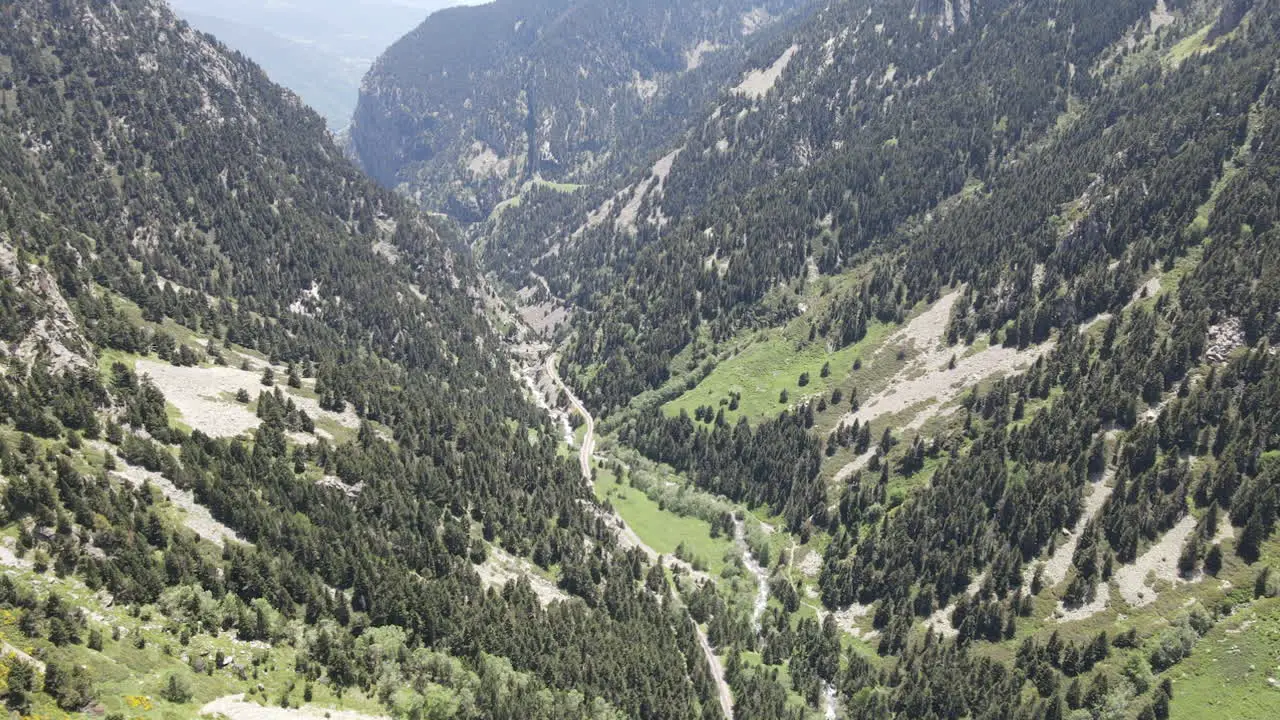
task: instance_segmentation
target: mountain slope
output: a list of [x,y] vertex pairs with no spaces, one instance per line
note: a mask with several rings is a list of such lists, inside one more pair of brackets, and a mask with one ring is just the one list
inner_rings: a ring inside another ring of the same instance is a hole
[[686,132],[576,189],[533,185],[472,230],[482,264],[510,287],[563,350],[561,372],[591,414],[601,493],[643,541],[722,575],[688,599],[724,663],[739,716],[769,718],[819,712],[832,717],[1270,717],[1280,705],[1256,658],[1274,658],[1280,644],[1247,628],[1276,622],[1278,397],[1274,137],[1280,6],[1263,0],[1211,2],[990,0],[967,2],[833,2],[757,43]]
[[636,161],[635,150],[645,151],[683,127],[680,120],[698,112],[725,75],[725,66],[762,26],[788,18],[806,4],[797,0],[640,3],[624,0],[542,0],[523,4],[504,0],[478,7],[456,8],[438,13],[386,51],[365,80],[350,137],[362,165],[384,185],[401,187],[429,207],[469,222],[484,219],[499,202],[516,196],[524,183],[533,180],[580,183],[605,169]]
[[323,117],[331,130],[338,133],[347,127],[354,109],[361,78],[371,62],[366,58],[347,57],[309,43],[280,36],[268,31],[232,20],[186,11],[181,16],[199,30],[215,36],[229,47],[238,49],[263,67],[274,80],[294,91]]
[[338,133],[349,125],[358,94],[360,80],[378,54],[436,10],[454,3],[430,1],[364,0],[357,2],[264,2],[260,0],[176,0],[172,4],[179,15],[200,30],[214,35],[227,45],[242,52],[261,65],[275,81],[293,90],[324,117],[331,130]]
[[[189,715],[211,700],[215,709],[264,703],[293,706],[312,701],[373,712],[474,717],[717,717],[716,689],[686,610],[664,600],[661,583],[643,584],[645,560],[621,550],[574,463],[559,455],[560,434],[530,401],[495,333],[486,290],[449,226],[429,219],[361,174],[337,151],[320,118],[246,60],[176,19],[160,1],[85,1],[9,4],[0,32],[0,281],[5,359],[0,381],[0,464],[5,472],[0,632],[6,645],[2,693],[9,708],[27,714],[82,710]],[[542,587],[558,584],[560,603],[540,604],[529,575]],[[518,580],[493,589],[492,568],[516,566]],[[612,662],[591,667],[580,660],[597,652]]]

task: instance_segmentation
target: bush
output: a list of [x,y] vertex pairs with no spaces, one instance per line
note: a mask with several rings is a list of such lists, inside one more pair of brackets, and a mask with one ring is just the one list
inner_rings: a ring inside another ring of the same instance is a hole
[[1198,637],[1197,632],[1184,622],[1168,629],[1160,635],[1157,647],[1151,652],[1150,661],[1152,669],[1156,672],[1162,672],[1179,662],[1190,654]]

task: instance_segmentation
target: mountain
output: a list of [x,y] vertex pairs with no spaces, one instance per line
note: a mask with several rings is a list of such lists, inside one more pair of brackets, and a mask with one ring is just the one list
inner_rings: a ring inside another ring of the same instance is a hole
[[291,89],[322,116],[332,131],[340,132],[349,124],[360,81],[370,64],[367,57],[358,56],[346,57],[317,43],[288,38],[256,27],[231,20],[185,11],[181,16],[195,27],[216,37],[229,47],[240,50],[260,64],[274,80]]
[[[36,0],[0,7],[0,699],[19,716],[374,718],[1075,718],[1274,718],[1280,711],[1270,672],[1280,654],[1280,281],[1280,98],[1280,4],[1275,0],[849,0],[769,12],[779,20],[744,37],[740,8],[669,8],[685,41],[736,18],[736,40],[694,69],[655,71],[662,104],[623,108],[620,85],[588,83],[664,57],[653,25],[587,20],[654,17],[645,3],[548,4],[524,19],[542,34],[518,50],[511,7],[449,11],[478,21],[440,32],[435,74],[367,82],[396,120],[379,131],[394,156],[434,122],[404,109],[444,93],[458,144],[497,106],[457,101],[457,67],[539,67],[556,85],[533,84],[536,116],[563,130],[561,89],[591,90],[600,154],[549,141],[560,169],[541,156],[465,228],[430,208],[463,186],[415,175],[384,188],[345,159],[320,117],[243,55],[192,29],[156,0]],[[550,48],[585,53],[574,83],[549,69]]]
[[375,57],[434,11],[459,3],[453,0],[361,0],[357,2],[266,2],[262,0],[175,0],[172,4],[181,17],[203,32],[210,33],[232,48],[241,51],[261,65],[273,79],[296,92],[323,116],[333,132],[340,132],[350,123],[362,78]]
[[[466,219],[479,264],[561,350],[560,367],[608,474],[596,487],[643,538],[724,573],[706,612],[709,642],[723,657],[737,717],[768,718],[820,712],[828,717],[1272,717],[1280,708],[1257,672],[1280,648],[1249,630],[1280,623],[1276,580],[1280,387],[1275,154],[1280,5],[1266,1],[841,0],[800,11],[724,55],[715,80],[659,139],[614,122],[598,141],[607,161],[525,166],[485,197],[458,169],[486,151],[465,128],[488,127],[495,103],[456,91],[408,64],[393,48],[372,70],[356,121],[376,157],[360,157],[377,178],[427,207]],[[543,116],[615,105],[536,93]],[[612,52],[577,72],[585,80],[611,71]],[[542,119],[497,137],[534,138]],[[644,107],[626,112],[640,127],[656,126]],[[473,68],[470,54],[450,48],[456,66]],[[493,22],[458,38],[516,25]]]
[[748,41],[799,16],[807,4],[802,0],[706,2],[635,2],[631,0],[501,0],[481,6],[453,8],[435,14],[383,53],[365,80],[350,134],[361,165],[385,185],[403,188],[426,206],[471,223],[483,219],[499,204],[516,197],[530,183],[565,188],[634,162],[648,150],[683,129],[683,119],[701,112]]
[[720,717],[716,683],[697,626],[656,563],[619,543],[607,506],[597,503],[574,460],[560,454],[564,436],[500,343],[521,334],[484,283],[451,223],[430,218],[362,174],[338,151],[321,118],[247,59],[179,20],[159,0],[39,0],[0,7],[0,342],[1,565],[0,692],[8,709],[26,715],[193,716],[203,711],[235,717],[307,704],[306,717],[330,713],[497,718]]

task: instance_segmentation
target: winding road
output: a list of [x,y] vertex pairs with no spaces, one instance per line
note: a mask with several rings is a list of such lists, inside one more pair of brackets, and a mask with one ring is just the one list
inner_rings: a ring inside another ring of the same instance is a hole
[[[586,428],[579,454],[581,471],[588,484],[594,487],[594,469],[592,465],[596,443],[594,418],[572,391],[563,381],[558,372],[558,355],[550,354],[543,363],[545,371],[554,384],[566,397],[572,409],[583,417]],[[720,705],[726,718],[734,720],[732,691],[726,681],[723,665],[709,642],[705,632],[695,624],[698,640],[717,687]],[[686,563],[672,556],[662,556],[642,540],[621,517],[615,513],[619,536],[625,545],[638,547],[652,560],[663,557],[669,566],[687,571],[696,579],[711,579],[704,573],[695,571]]]

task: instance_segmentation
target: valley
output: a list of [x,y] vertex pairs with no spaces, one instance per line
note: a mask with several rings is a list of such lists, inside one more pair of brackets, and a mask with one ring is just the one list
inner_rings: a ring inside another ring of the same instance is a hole
[[248,58],[189,28],[159,0],[37,0],[0,10],[0,577],[0,702],[17,717],[274,720],[424,718],[730,720],[1017,718],[1104,720],[1274,716],[1280,712],[1280,354],[1280,94],[1280,4],[1273,0],[866,0],[643,3],[632,0],[507,0],[434,14],[393,44],[365,77],[348,144]]

